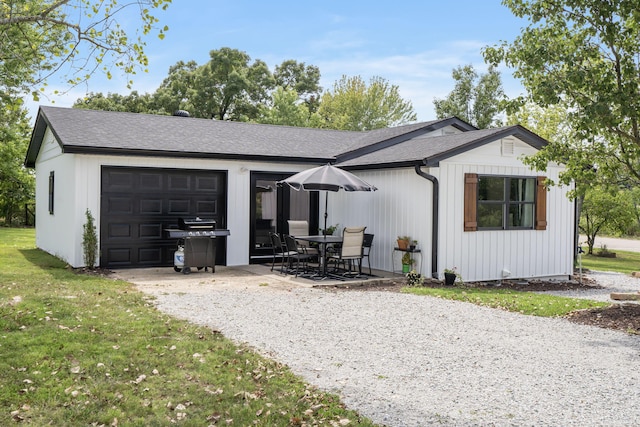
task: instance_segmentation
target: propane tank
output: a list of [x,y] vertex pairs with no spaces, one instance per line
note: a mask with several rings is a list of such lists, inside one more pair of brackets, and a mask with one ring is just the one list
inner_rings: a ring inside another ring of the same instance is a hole
[[179,245],[177,250],[174,253],[174,266],[180,268],[184,267],[184,246]]

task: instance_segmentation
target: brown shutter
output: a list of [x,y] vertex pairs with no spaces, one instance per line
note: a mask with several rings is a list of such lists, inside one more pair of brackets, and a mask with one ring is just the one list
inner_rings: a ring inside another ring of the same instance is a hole
[[477,231],[477,192],[478,178],[477,174],[468,173],[465,174],[464,195],[464,231]]
[[535,223],[535,230],[546,230],[547,224],[546,216],[547,206],[547,188],[545,184],[546,178],[545,176],[538,176],[537,179],[536,204]]

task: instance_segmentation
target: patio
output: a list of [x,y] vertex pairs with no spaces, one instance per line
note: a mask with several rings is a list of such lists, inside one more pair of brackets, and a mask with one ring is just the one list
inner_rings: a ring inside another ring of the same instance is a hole
[[176,273],[172,267],[159,267],[115,270],[114,277],[133,283],[142,291],[155,294],[166,292],[205,293],[216,290],[235,289],[242,289],[249,290],[259,288],[285,289],[342,286],[356,287],[365,283],[369,285],[384,284],[405,279],[403,275],[377,270],[372,271],[374,277],[346,280],[328,279],[322,280],[312,280],[301,277],[296,277],[292,274],[281,274],[277,266],[271,272],[271,266],[263,264],[253,264],[241,266],[216,266],[216,271],[213,275],[210,271],[192,269],[192,274]]

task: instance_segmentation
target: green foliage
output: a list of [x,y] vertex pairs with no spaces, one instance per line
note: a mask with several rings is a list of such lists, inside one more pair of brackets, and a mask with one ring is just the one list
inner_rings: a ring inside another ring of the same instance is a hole
[[372,422],[345,408],[336,396],[321,392],[303,382],[282,364],[263,358],[247,347],[236,345],[217,331],[176,319],[157,310],[151,298],[139,292],[130,283],[89,274],[77,274],[62,262],[34,247],[34,230],[0,228],[0,259],[4,260],[0,274],[0,400],[4,409],[0,414],[0,425],[28,424],[33,425],[228,425],[354,425],[373,426]]
[[323,127],[333,129],[363,131],[399,125],[417,120],[411,102],[405,100],[401,97],[397,86],[391,85],[384,79],[380,77],[375,77],[371,79],[368,86],[360,76],[352,77],[343,76],[340,80],[334,84],[333,91],[326,92],[322,97],[318,112],[323,121]]
[[117,18],[126,14],[127,21],[138,17],[142,35],[146,35],[155,29],[159,38],[163,38],[167,27],[157,28],[158,19],[151,14],[153,10],[166,9],[172,0],[136,0],[127,2],[84,0],[25,0],[4,2],[0,7],[0,38],[3,42],[0,46],[0,86],[3,92],[24,92],[30,90],[34,99],[38,100],[48,78],[63,68],[67,69],[66,80],[68,85],[73,86],[85,81],[98,69],[110,77],[114,65],[128,75],[134,74],[139,67],[146,67],[148,60],[144,52],[145,43],[141,36],[133,38],[123,30]]
[[640,105],[640,24],[637,13],[638,0],[619,0],[612,2],[585,0],[504,0],[504,4],[518,17],[527,18],[529,23],[515,40],[484,49],[484,59],[493,65],[504,64],[516,70],[514,76],[521,80],[529,94],[514,101],[519,104],[529,101],[541,106],[560,105],[565,109],[575,140],[580,142],[575,157],[570,151],[570,145],[565,144],[557,150],[559,161],[571,159],[567,164],[570,173],[575,175],[576,182],[583,180],[585,170],[596,168],[601,182],[620,183],[621,178],[631,186],[640,182]]
[[122,95],[114,93],[108,93],[106,96],[101,93],[90,93],[86,96],[77,100],[72,107],[75,108],[97,110],[157,114],[162,114],[166,112],[158,111],[155,105],[155,101],[151,95],[147,94],[140,95],[137,91],[133,91],[128,95]]
[[597,234],[604,231],[613,232],[621,232],[628,228],[635,218],[636,212],[631,200],[629,191],[623,190],[619,190],[602,187],[593,187],[588,190],[582,204],[582,209],[580,219],[579,228],[582,233],[586,235],[589,255],[593,253],[593,248]]
[[406,275],[407,281],[407,286],[414,287],[418,286],[422,286],[424,282],[424,277],[419,273],[414,270],[412,270]]
[[31,130],[26,111],[22,106],[22,101],[18,97],[0,96],[0,216],[7,225],[22,224],[24,204],[33,203],[35,194],[35,179],[33,171],[25,168],[23,164]]
[[487,73],[479,75],[471,65],[457,67],[452,71],[452,76],[456,83],[454,88],[445,99],[434,99],[435,112],[438,118],[444,118],[455,116],[481,129],[502,126],[499,116],[504,111],[503,102],[506,98],[502,86],[500,75],[494,67],[490,67]]
[[285,89],[279,87],[272,93],[272,104],[270,107],[266,106],[260,106],[261,115],[255,120],[259,123],[303,127],[319,127],[321,123],[320,115],[310,113],[308,103],[300,102],[298,94],[294,89]]
[[98,251],[98,239],[93,216],[90,210],[88,208],[85,213],[86,221],[83,227],[83,238],[82,242],[84,261],[87,268],[93,269],[96,263]]
[[574,298],[569,298],[537,293],[516,291],[507,289],[457,286],[441,288],[415,287],[402,289],[405,292],[420,295],[431,296],[472,303],[478,305],[501,309],[522,314],[546,317],[554,317],[563,316],[572,311],[598,307],[604,307],[610,305],[606,303]]
[[319,84],[320,78],[320,71],[317,66],[309,65],[292,60],[287,60],[275,67],[274,76],[276,86],[284,89],[285,91],[290,90],[294,90],[297,94],[300,100],[306,105],[307,109],[310,113],[317,111],[319,104],[322,89]]

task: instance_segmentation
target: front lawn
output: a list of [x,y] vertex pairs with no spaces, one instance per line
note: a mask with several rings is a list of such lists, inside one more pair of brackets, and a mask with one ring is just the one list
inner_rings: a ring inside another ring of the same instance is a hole
[[321,392],[305,383],[285,366],[260,356],[248,348],[236,345],[216,331],[173,318],[158,311],[148,296],[138,292],[130,283],[97,276],[77,273],[55,258],[35,248],[33,229],[0,229],[0,407],[0,425],[112,425],[140,426],[179,425],[199,426],[216,425],[262,426],[335,425],[374,425],[353,411],[346,410],[337,396]]
[[606,271],[619,272],[627,274],[631,274],[635,271],[640,271],[640,252],[632,252],[615,250],[616,256],[615,258],[600,257],[595,255],[582,254],[582,266],[587,269],[599,271]]

